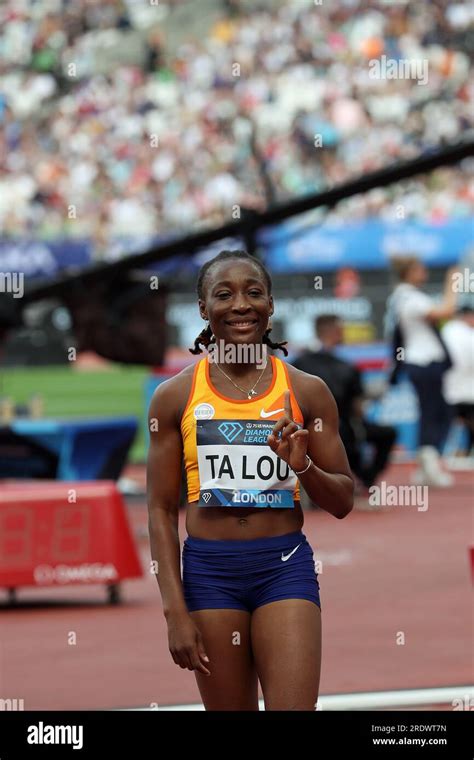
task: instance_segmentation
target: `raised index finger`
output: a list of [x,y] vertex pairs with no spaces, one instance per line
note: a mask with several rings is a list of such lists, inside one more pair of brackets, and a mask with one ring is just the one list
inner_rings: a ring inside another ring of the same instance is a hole
[[293,416],[291,406],[290,391],[286,390],[284,394],[284,405],[285,413],[288,418],[293,421]]

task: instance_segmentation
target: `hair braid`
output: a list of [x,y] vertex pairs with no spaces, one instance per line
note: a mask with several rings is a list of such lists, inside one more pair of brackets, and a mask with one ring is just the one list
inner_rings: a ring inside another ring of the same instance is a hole
[[205,328],[204,328],[194,341],[194,348],[190,348],[189,351],[194,355],[202,354],[202,350],[199,346],[199,344],[203,345],[207,349],[210,344],[216,342],[212,338],[212,330],[210,324]]
[[270,340],[269,335],[272,328],[268,328],[265,332],[263,337],[262,342],[270,347],[269,348],[282,350],[285,356],[288,356],[288,352],[285,346],[287,345],[287,341],[279,342],[281,343],[276,343]]

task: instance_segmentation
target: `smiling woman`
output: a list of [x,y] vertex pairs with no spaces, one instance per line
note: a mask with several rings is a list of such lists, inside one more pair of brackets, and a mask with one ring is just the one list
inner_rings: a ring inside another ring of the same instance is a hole
[[[262,688],[266,709],[314,710],[318,695],[321,652],[321,620],[319,586],[312,549],[302,530],[304,520],[299,498],[299,479],[313,502],[340,519],[352,510],[353,483],[344,448],[339,437],[337,407],[326,385],[318,378],[305,374],[266,352],[277,348],[287,354],[284,344],[271,342],[269,320],[274,311],[271,276],[259,261],[244,251],[224,251],[203,266],[197,284],[199,313],[209,324],[194,341],[193,355],[220,344],[225,348],[211,358],[210,354],[158,387],[150,404],[150,446],[148,464],[148,497],[151,552],[159,567],[158,583],[168,624],[169,650],[176,664],[194,671],[206,710],[258,710],[258,679]],[[180,474],[183,460],[187,476],[188,500],[181,580],[178,523]],[[233,644],[238,631],[240,647]]]
[[[250,275],[245,283],[248,287],[249,293],[254,299],[261,299],[264,292],[268,292],[269,296],[268,304],[271,310],[265,312],[264,319],[265,325],[268,326],[268,319],[273,313],[273,299],[271,295],[271,278],[264,266],[256,259],[245,252],[238,251],[223,251],[213,259],[209,261],[202,267],[198,278],[197,289],[200,305],[203,301],[205,283],[208,279],[210,267],[216,263],[242,259],[252,264]],[[252,334],[258,328],[259,322],[257,314],[250,319],[245,319],[241,316],[236,316],[232,319],[228,319],[225,323],[234,330],[234,336],[244,333],[247,338],[247,330]],[[192,354],[203,353],[199,346],[201,345],[208,349],[216,340],[210,324],[196,337],[194,349],[189,349]],[[212,289],[218,301],[224,302],[233,295],[231,289],[232,285],[228,280],[216,281]],[[281,349],[286,357],[288,353],[285,347],[286,343],[273,343],[269,337],[272,327],[267,327],[259,343],[253,343],[254,346],[264,344],[274,349]],[[259,271],[260,277],[255,278],[255,268]],[[206,321],[210,319],[201,311],[201,315]],[[262,289],[262,278],[265,283]]]

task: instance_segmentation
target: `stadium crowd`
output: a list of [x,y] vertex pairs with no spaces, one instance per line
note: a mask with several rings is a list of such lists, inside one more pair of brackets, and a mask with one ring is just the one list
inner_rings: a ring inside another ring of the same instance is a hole
[[[126,0],[50,0],[46,1],[4,0],[0,8],[0,236],[39,238],[92,237],[99,257],[113,236],[165,234],[219,224],[232,218],[233,205],[260,209],[273,202],[316,191],[457,140],[473,126],[474,80],[469,78],[474,6],[440,0],[395,3],[336,0],[322,4],[298,1],[254,5],[251,12],[238,0],[223,2],[221,16],[200,39],[188,34],[177,46],[167,44],[158,8],[183,2],[149,4]],[[361,218],[372,215],[395,220],[402,203],[405,217],[436,221],[472,213],[474,198],[472,164],[465,162],[461,167],[438,170],[425,178],[415,178],[393,189],[376,190],[346,202],[331,213],[338,218]],[[374,76],[373,61],[425,60],[428,78]]]

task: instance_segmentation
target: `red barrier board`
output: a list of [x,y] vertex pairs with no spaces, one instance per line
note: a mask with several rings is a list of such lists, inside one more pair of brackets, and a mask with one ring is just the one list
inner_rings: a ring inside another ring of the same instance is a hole
[[114,584],[125,578],[141,577],[143,573],[128,523],[122,498],[113,481],[84,482],[48,481],[24,481],[20,483],[8,483],[0,485],[0,587],[6,587],[66,585],[91,583]]

